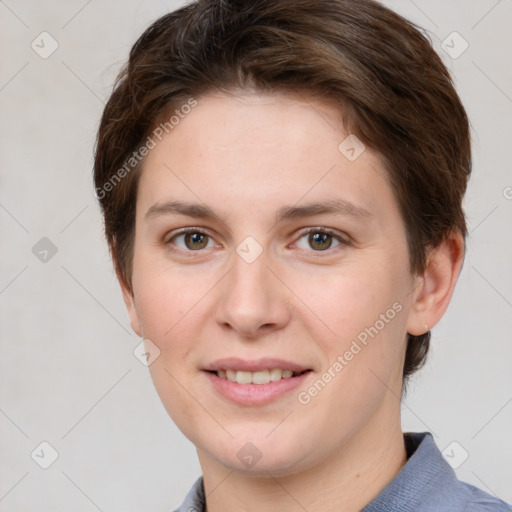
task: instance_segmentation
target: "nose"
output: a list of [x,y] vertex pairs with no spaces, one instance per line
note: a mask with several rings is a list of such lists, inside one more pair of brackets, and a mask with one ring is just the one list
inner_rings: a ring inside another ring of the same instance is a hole
[[233,254],[233,267],[223,280],[223,285],[218,289],[219,299],[215,314],[217,323],[225,329],[233,330],[241,337],[248,339],[254,339],[270,332],[281,329],[290,321],[290,311],[291,299],[288,295],[289,291],[276,276],[275,268],[269,269],[269,259],[264,251],[255,261],[249,263],[237,254]]

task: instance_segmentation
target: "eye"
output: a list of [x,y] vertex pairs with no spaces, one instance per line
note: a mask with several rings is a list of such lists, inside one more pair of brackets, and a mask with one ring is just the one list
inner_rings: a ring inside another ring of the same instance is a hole
[[181,250],[189,252],[190,251],[197,251],[203,249],[211,248],[213,245],[213,241],[209,235],[196,229],[190,229],[188,230],[184,230],[171,237],[166,243],[176,245]]
[[326,251],[347,242],[341,239],[341,237],[327,230],[316,228],[315,229],[311,229],[303,233],[295,245],[301,249],[308,250],[312,249],[317,252],[322,251]]

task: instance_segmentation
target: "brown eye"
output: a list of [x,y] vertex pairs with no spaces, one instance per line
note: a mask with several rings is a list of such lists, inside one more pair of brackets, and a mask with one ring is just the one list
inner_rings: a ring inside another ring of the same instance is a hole
[[342,244],[348,244],[341,237],[324,229],[311,229],[303,233],[295,244],[299,249],[317,252],[326,251]]
[[208,236],[201,233],[196,232],[194,233],[189,233],[185,234],[185,239],[184,237],[185,244],[188,248],[192,250],[196,250],[205,248],[208,242]]
[[184,251],[196,251],[210,247],[212,241],[210,236],[205,233],[198,231],[191,231],[193,230],[180,233],[171,238],[169,242],[175,245],[180,249]]
[[308,236],[308,242],[311,247],[316,250],[326,250],[330,248],[332,244],[333,238],[330,234],[322,232],[318,232],[314,233],[310,233]]

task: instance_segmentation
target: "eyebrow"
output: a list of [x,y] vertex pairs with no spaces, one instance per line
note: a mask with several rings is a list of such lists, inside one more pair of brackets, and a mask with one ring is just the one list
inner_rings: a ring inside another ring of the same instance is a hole
[[204,204],[194,203],[179,201],[169,201],[161,204],[157,203],[150,207],[145,213],[144,218],[148,219],[166,215],[179,214],[191,217],[205,219],[221,219],[219,215],[211,208]]
[[[288,220],[299,219],[316,215],[329,214],[336,214],[356,218],[369,218],[373,216],[369,211],[360,206],[345,200],[338,199],[336,200],[331,200],[320,203],[311,203],[300,206],[289,206],[283,207],[277,212],[276,219],[276,223]],[[174,214],[179,214],[195,218],[202,219],[219,220],[223,222],[223,218],[211,208],[204,204],[179,201],[168,201],[164,203],[156,203],[147,210],[144,216],[145,219]]]
[[320,203],[311,203],[300,206],[283,207],[279,210],[276,216],[276,222],[280,222],[286,220],[298,219],[323,214],[335,214],[358,218],[368,218],[373,216],[368,210],[349,201],[341,199],[336,200],[331,200]]

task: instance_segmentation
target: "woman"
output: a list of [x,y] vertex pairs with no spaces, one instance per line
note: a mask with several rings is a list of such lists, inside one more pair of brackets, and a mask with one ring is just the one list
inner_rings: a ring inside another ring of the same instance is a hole
[[95,185],[105,218],[105,231],[134,331],[144,339],[147,363],[161,400],[178,427],[196,446],[202,473],[178,511],[273,510],[437,510],[511,510],[504,502],[458,480],[428,433],[402,433],[399,402],[409,377],[425,362],[431,331],[448,307],[464,258],[466,224],[461,205],[472,166],[468,118],[443,64],[425,37],[411,23],[374,1],[197,1],[157,20],[137,41],[104,112],[98,136],[95,163]]

